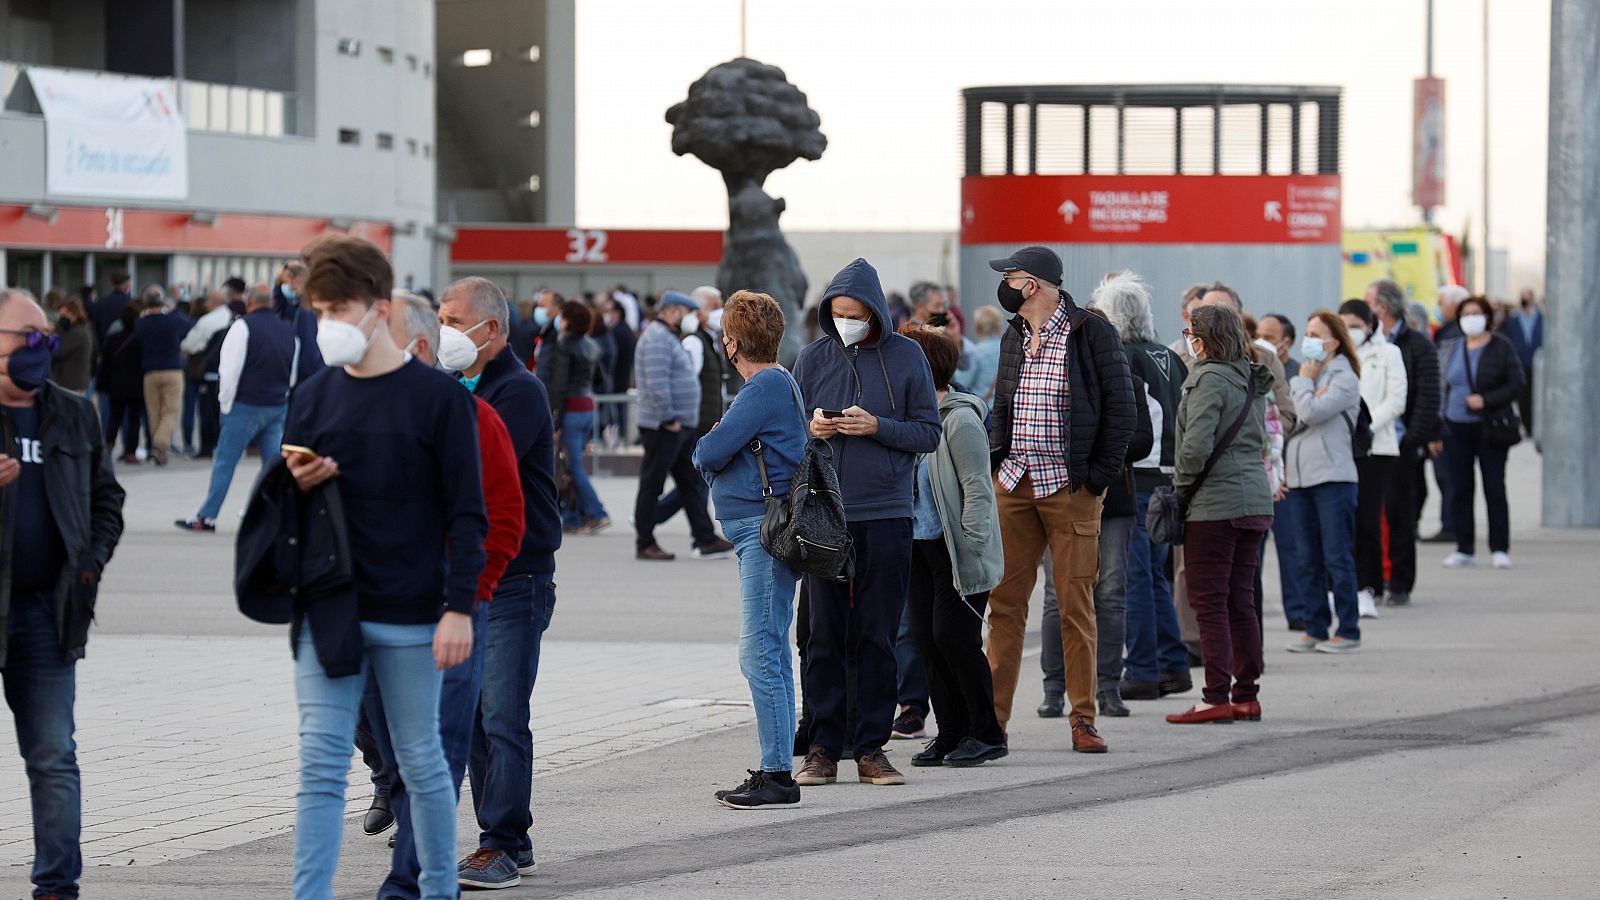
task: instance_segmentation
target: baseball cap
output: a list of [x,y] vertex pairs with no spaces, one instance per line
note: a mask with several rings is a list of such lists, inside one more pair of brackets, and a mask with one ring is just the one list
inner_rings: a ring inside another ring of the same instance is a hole
[[1053,251],[1043,246],[1031,246],[1020,249],[1007,258],[990,260],[988,265],[997,272],[1007,273],[1017,271],[1024,271],[1054,285],[1060,285],[1062,280],[1063,266],[1060,257]]
[[678,291],[666,291],[658,302],[658,307],[662,308],[673,305],[681,306],[691,310],[698,310],[699,306],[692,298]]

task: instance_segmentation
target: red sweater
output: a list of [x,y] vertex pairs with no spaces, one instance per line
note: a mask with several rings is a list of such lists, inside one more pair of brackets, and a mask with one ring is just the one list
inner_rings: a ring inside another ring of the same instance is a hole
[[476,397],[484,505],[489,525],[484,545],[486,560],[478,581],[477,600],[489,601],[508,564],[518,553],[524,536],[524,500],[515,452],[506,426],[490,404]]

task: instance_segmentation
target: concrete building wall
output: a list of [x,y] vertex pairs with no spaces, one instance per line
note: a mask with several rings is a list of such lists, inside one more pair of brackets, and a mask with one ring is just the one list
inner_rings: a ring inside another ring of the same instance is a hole
[[954,232],[904,232],[798,231],[785,234],[797,254],[808,283],[806,305],[814,305],[833,276],[856,257],[865,258],[877,269],[885,292],[905,293],[913,282],[925,279],[954,284],[957,271],[957,239]]

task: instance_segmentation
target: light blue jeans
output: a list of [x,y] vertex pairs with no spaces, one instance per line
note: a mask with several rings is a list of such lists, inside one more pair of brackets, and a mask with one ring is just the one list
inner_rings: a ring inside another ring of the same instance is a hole
[[230,411],[222,416],[218,442],[214,451],[209,491],[197,515],[204,519],[217,519],[231,484],[237,464],[249,446],[257,446],[263,468],[280,454],[281,438],[286,416],[286,405],[254,406],[236,402]]
[[431,654],[435,626],[361,622],[365,659],[360,675],[329,679],[318,659],[308,624],[302,628],[295,669],[301,749],[301,770],[295,838],[294,897],[298,900],[331,900],[343,832],[345,799],[352,744],[367,672],[378,679],[400,776],[406,783],[421,872],[419,884],[424,900],[454,900],[458,895],[456,859],[456,800],[437,725],[441,677]]
[[794,616],[798,573],[773,558],[760,543],[761,516],[720,520],[726,537],[735,545],[742,590],[742,611],[739,650],[742,673],[749,685],[756,714],[761,751],[760,770],[770,772],[787,772],[791,769],[794,735],[796,731],[795,681],[789,635]]

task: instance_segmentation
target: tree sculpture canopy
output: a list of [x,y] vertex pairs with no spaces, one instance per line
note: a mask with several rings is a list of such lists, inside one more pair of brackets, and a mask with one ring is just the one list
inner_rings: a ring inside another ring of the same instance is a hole
[[665,119],[673,125],[672,150],[677,155],[692,154],[723,174],[732,194],[743,181],[762,185],[769,174],[799,159],[818,160],[826,147],[826,138],[820,131],[820,117],[808,105],[806,95],[788,81],[779,67],[740,57],[712,68],[690,86],[687,99],[669,108]]

